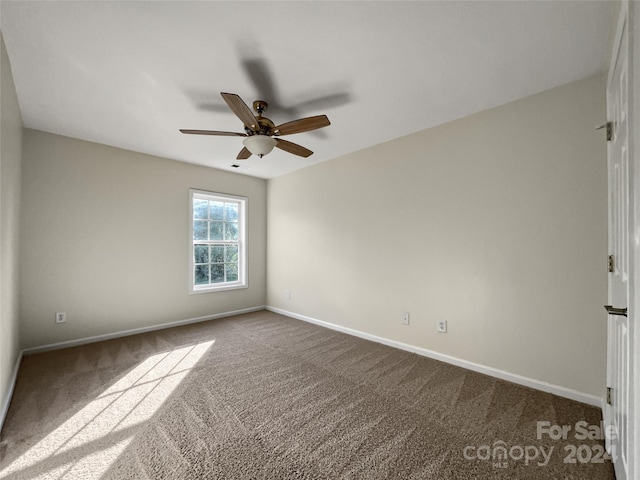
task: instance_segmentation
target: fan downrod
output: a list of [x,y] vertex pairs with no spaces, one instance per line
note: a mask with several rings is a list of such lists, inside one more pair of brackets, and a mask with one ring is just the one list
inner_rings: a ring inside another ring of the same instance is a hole
[[268,109],[268,102],[261,100],[257,100],[253,102],[253,108],[258,114],[256,118],[259,126],[259,131],[255,132],[251,131],[245,127],[246,133],[250,135],[256,134],[261,135],[271,136],[275,128],[275,124],[268,118],[263,116],[262,113]]

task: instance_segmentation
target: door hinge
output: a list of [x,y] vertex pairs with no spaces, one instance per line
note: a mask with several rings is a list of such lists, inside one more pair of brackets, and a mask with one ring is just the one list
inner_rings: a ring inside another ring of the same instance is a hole
[[613,405],[613,390],[611,387],[607,387],[606,396],[606,401],[608,405]]
[[614,255],[609,255],[608,258],[608,272],[613,273],[615,270],[615,260]]
[[605,123],[595,128],[597,129],[595,130],[606,129],[606,139],[607,141],[611,141],[613,137],[613,122],[609,121]]

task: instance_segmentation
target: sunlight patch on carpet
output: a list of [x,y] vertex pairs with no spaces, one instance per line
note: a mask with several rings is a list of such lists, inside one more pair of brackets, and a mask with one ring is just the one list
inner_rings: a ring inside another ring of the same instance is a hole
[[[20,472],[28,474],[29,478],[61,478],[71,474],[75,478],[82,478],[83,474],[93,478],[99,478],[119,456],[133,439],[132,428],[149,420],[158,410],[215,341],[208,341],[151,356],[138,365],[16,460],[3,471],[0,478]],[[44,461],[49,467],[43,470]]]

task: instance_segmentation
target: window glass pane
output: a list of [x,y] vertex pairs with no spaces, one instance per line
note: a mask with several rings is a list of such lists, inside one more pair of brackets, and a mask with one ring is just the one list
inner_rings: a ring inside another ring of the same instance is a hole
[[228,241],[237,241],[238,239],[238,223],[236,222],[225,222],[225,237],[224,239]]
[[211,263],[223,263],[224,261],[224,246],[222,245],[215,245],[211,247]]
[[226,205],[222,202],[214,201],[210,201],[209,204],[211,217],[209,217],[213,220],[223,220],[224,209],[224,205]]
[[223,222],[210,222],[210,240],[223,240]]
[[208,222],[200,220],[194,220],[193,229],[193,240],[208,240],[207,233],[207,226]]
[[238,204],[232,203],[226,203],[225,206],[225,220],[228,221],[237,221],[238,219]]
[[219,283],[224,282],[224,265],[222,264],[216,265],[218,264],[213,264],[215,265],[211,265],[211,283]]
[[236,264],[227,264],[225,265],[226,271],[226,280],[229,282],[238,280],[238,265]]
[[208,251],[209,249],[207,245],[194,245],[194,257],[195,263],[209,263],[209,258]]
[[209,265],[197,265],[194,270],[195,274],[194,281],[196,285],[209,284]]
[[246,219],[244,214],[246,206],[246,198],[191,189],[192,231],[192,255],[190,268],[192,272],[191,287],[191,293],[202,293],[244,287],[246,280],[245,247],[240,241],[244,239],[246,224]]
[[238,261],[238,246],[236,245],[228,245],[226,246],[225,257],[225,262],[230,263],[237,263]]
[[194,218],[203,219],[207,219],[208,211],[207,212],[209,202],[207,200],[193,199],[193,210]]

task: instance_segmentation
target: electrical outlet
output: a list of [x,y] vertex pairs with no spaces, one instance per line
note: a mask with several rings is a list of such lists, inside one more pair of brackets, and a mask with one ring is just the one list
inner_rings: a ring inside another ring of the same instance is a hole
[[290,300],[291,298],[291,291],[289,290],[285,290],[285,295],[284,295],[286,300]]
[[445,320],[439,320],[437,324],[437,331],[441,333],[447,333],[447,321]]
[[409,325],[409,314],[408,312],[404,312],[402,315],[402,324],[405,325]]
[[64,312],[57,312],[55,316],[55,323],[65,323],[66,321],[66,313]]

